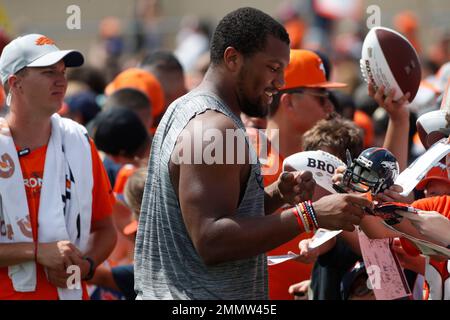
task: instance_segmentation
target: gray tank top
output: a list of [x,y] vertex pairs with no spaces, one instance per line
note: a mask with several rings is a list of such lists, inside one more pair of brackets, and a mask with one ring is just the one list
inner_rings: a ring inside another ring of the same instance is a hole
[[[231,118],[239,129],[245,130],[241,120],[233,114],[221,100],[210,93],[194,91],[171,104],[163,118],[154,137],[149,164],[148,178],[145,187],[135,247],[135,289],[138,295],[137,299],[267,299],[267,270],[265,253],[247,259],[223,263],[213,266],[206,266],[198,254],[185,227],[177,196],[173,188],[169,174],[169,161],[178,136],[193,117],[208,110],[215,110]],[[252,160],[251,170],[245,192],[236,213],[241,216],[264,216],[264,193],[259,162]],[[258,159],[254,150],[250,145],[249,150],[251,159]]]

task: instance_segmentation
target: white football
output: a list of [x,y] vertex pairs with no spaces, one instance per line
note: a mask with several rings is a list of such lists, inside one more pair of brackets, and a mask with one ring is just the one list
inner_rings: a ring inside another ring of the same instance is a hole
[[417,53],[409,41],[401,34],[393,30],[382,27],[374,27],[367,34],[363,43],[360,65],[362,74],[366,82],[373,84],[376,90],[384,84],[386,95],[391,89],[395,89],[394,101],[399,99],[408,92],[410,92],[409,102],[412,102],[418,90],[421,79],[421,68]]
[[345,166],[345,163],[338,158],[331,154],[323,151],[317,150],[319,151],[305,151],[294,154],[286,158],[283,163],[283,170],[289,171],[289,169],[294,169],[300,171],[312,171],[313,177],[318,185],[331,193],[336,193],[332,186],[332,178],[337,167],[341,166]]
[[439,110],[428,112],[420,116],[417,120],[416,125],[420,140],[426,149],[432,146],[433,144],[446,136],[442,129],[447,128],[447,122],[446,118],[447,114],[447,110]]

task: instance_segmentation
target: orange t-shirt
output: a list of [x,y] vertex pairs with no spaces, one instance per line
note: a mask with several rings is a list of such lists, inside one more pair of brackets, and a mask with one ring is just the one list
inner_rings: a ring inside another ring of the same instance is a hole
[[[47,146],[43,146],[23,156],[19,157],[21,168],[23,175],[34,241],[37,239],[37,230],[38,212],[45,160]],[[106,173],[97,151],[92,141],[90,139],[93,171],[93,189],[92,218],[91,222],[99,221],[111,215],[114,196]],[[13,287],[12,282],[8,275],[8,267],[4,267],[0,268],[0,300],[8,299],[17,300],[58,300],[57,288],[50,284],[46,277],[43,265],[37,264],[36,273],[37,278],[36,289],[34,292],[16,292]],[[83,282],[83,299],[89,299],[85,282]]]
[[136,171],[136,167],[134,165],[130,164],[126,164],[121,168],[117,174],[115,185],[114,184],[113,191],[117,194],[123,194],[125,186],[126,183],[129,177]]
[[412,206],[421,210],[428,211],[436,211],[440,213],[448,218],[450,217],[450,195],[442,195],[444,196],[431,197],[418,200],[413,203]]
[[[281,264],[268,266],[269,299],[273,300],[294,300],[293,296],[288,293],[289,287],[293,284],[309,279],[311,275],[313,264],[305,264],[292,261],[288,261]],[[267,142],[267,148],[261,148],[261,137],[257,137],[257,130],[252,128],[247,128],[247,132],[261,162],[261,169],[263,176],[265,187],[274,183],[282,172],[283,157]],[[301,240],[311,238],[314,233],[302,233],[293,239],[267,252],[267,256],[276,255],[282,255],[286,254],[290,251],[297,253],[299,252],[298,244]]]

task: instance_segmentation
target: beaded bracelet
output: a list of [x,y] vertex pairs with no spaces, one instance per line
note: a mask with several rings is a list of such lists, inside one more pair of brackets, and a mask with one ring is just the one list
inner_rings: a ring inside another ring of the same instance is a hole
[[311,201],[308,200],[309,206],[312,213],[312,216],[317,230],[318,228],[319,230],[319,226],[316,212],[315,211]]
[[308,232],[309,232],[310,227],[309,226],[308,220],[305,217],[305,215],[301,206],[297,205],[295,205],[297,208],[299,215],[303,222],[303,231]]
[[313,207],[311,201],[309,201],[309,200],[305,202],[305,206],[307,210],[307,211],[311,218],[313,222],[314,227],[317,231],[318,227],[319,229],[318,224],[317,217]]
[[307,232],[314,231],[318,229],[318,224],[314,209],[313,208],[311,203],[307,201],[303,202],[302,201],[299,205],[300,210],[305,221],[308,226],[308,228]]
[[315,226],[310,209],[307,203],[308,202],[304,202],[303,204],[305,208],[305,210],[308,216],[310,222],[314,229]]
[[310,231],[313,231],[314,227],[314,223],[312,218],[309,213],[305,202],[300,203],[300,205],[303,209],[303,212],[305,220],[307,220],[310,227]]
[[308,219],[308,216],[304,207],[301,202],[300,204],[295,206],[299,209],[299,213],[304,223],[305,229],[304,227],[305,232],[310,232],[311,230],[311,225]]

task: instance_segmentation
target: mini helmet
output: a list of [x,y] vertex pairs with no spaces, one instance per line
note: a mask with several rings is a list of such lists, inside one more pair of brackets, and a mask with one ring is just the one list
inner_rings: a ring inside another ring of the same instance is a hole
[[344,174],[343,185],[355,191],[365,193],[370,191],[374,195],[382,192],[392,186],[399,173],[399,165],[396,158],[391,152],[383,148],[373,147],[365,150],[360,154],[358,158],[351,161],[351,158],[348,159],[349,164]]

